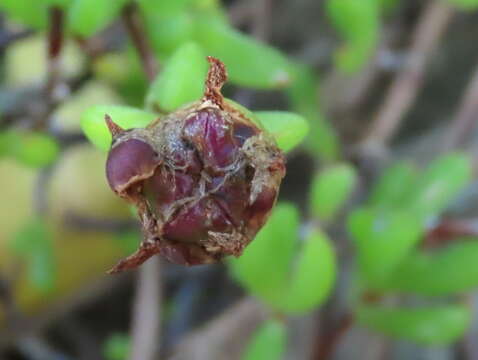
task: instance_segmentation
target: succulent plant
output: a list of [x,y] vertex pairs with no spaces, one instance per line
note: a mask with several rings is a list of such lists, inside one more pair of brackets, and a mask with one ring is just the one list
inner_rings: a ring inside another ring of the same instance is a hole
[[148,127],[125,130],[119,127],[107,114],[105,118],[113,139],[106,166],[106,174],[110,186],[115,193],[137,207],[144,234],[144,238],[137,252],[121,261],[112,269],[112,273],[137,267],[153,255],[160,254],[175,263],[186,265],[213,263],[228,255],[239,256],[264,224],[276,200],[281,181],[285,174],[285,158],[272,137],[260,127],[248,111],[223,98],[220,89],[228,78],[224,64],[216,58],[207,57],[210,64],[203,98],[151,123]]

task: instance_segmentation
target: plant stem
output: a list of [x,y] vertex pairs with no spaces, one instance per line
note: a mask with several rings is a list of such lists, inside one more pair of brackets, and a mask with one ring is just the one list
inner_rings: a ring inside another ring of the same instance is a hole
[[160,341],[161,297],[160,268],[160,257],[154,256],[139,269],[139,275],[133,309],[131,334],[132,338],[132,347],[129,360],[152,360],[157,359]]
[[341,340],[354,323],[354,318],[352,314],[346,312],[339,321],[338,325],[334,330],[322,337],[319,341],[313,355],[313,360],[324,360],[329,359],[336,349]]
[[385,100],[379,109],[373,121],[369,133],[362,142],[366,144],[376,144],[383,147],[395,133],[404,117],[405,114],[413,104],[419,90],[422,86],[427,65],[452,17],[454,11],[451,6],[440,1],[431,1],[424,11],[415,28],[411,46],[408,57],[405,64],[394,80],[387,92]]
[[148,43],[143,29],[137,16],[136,7],[134,4],[130,3],[123,8],[122,15],[123,20],[132,42],[136,49],[140,58],[144,72],[148,79],[150,81],[154,80],[157,72],[157,66],[153,52]]
[[49,10],[49,20],[50,18],[48,37],[48,64],[47,75],[46,92],[49,99],[53,98],[54,91],[59,79],[59,59],[63,44],[63,25],[64,15],[62,10],[57,7],[51,7]]
[[478,64],[475,69],[472,77],[468,85],[454,120],[451,125],[446,139],[445,140],[444,150],[450,150],[462,144],[466,139],[469,134],[471,134],[478,120]]

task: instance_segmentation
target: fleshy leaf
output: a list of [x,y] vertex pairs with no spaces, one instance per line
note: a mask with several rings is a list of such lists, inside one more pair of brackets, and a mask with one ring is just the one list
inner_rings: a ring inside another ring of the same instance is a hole
[[296,65],[293,68],[293,81],[286,91],[291,103],[292,110],[304,116],[308,121],[310,129],[307,139],[306,144],[313,154],[319,156],[321,159],[329,161],[337,158],[339,153],[339,144],[336,134],[331,126],[321,114],[318,100],[319,96],[319,79],[309,67]]
[[86,37],[88,37],[101,30],[111,23],[119,14],[122,7],[126,2],[126,0],[73,0],[68,13],[68,24],[69,28],[74,34]]
[[429,252],[415,252],[408,256],[396,270],[384,290],[391,290],[415,293],[425,295],[444,295],[462,293],[478,287],[478,268],[476,264],[478,257],[478,239],[464,239],[444,248]]
[[241,358],[243,360],[280,360],[285,352],[286,340],[286,327],[283,322],[271,319],[262,324],[262,326],[253,333],[252,338]]
[[46,293],[54,289],[57,271],[51,235],[45,223],[38,219],[31,219],[21,228],[10,241],[9,246],[13,253],[25,261],[27,269],[28,279],[33,287],[42,292]]
[[369,200],[369,205],[374,206],[388,208],[398,208],[403,204],[405,195],[414,187],[417,176],[417,171],[411,164],[403,162],[402,163],[398,163],[384,170],[378,181],[373,188]]
[[186,43],[176,50],[176,52],[170,57],[162,71],[157,77],[151,86],[147,96],[146,103],[149,108],[156,108],[162,112],[170,112],[187,103],[200,99],[204,91],[204,82],[208,67],[204,52],[196,43]]
[[282,297],[282,301],[278,307],[282,311],[289,313],[303,313],[311,310],[324,302],[332,289],[336,276],[336,265],[334,252],[329,240],[324,233],[314,230],[306,239],[303,245],[298,258],[295,270],[291,277],[289,286],[285,290]]
[[380,6],[377,0],[363,0],[359,1],[353,0],[328,0],[327,5],[327,13],[333,24],[343,37],[346,43],[336,54],[337,66],[345,72],[354,72],[360,69],[367,61],[371,55],[378,41],[380,24],[379,22]]
[[25,25],[30,26],[36,29],[43,29],[47,27],[48,20],[47,17],[47,6],[46,2],[40,0],[34,1],[3,0],[0,3],[0,10],[4,11],[9,19],[20,22]]
[[364,306],[359,309],[356,314],[358,323],[385,334],[397,338],[406,339],[420,343],[427,344],[448,344],[457,340],[461,337],[468,326],[471,318],[470,310],[467,307],[459,305],[449,305],[449,306],[415,308],[392,308],[372,306]]
[[358,252],[358,263],[361,275],[364,276],[370,286],[376,287],[381,285],[406,256],[417,242],[422,234],[422,229],[420,221],[412,214],[402,211],[382,211],[373,209],[363,208],[355,211],[351,214],[348,220],[348,230],[353,236]]
[[196,23],[194,35],[196,39],[209,55],[214,56],[220,59],[224,62],[227,68],[231,82],[240,85],[263,89],[284,87],[292,82],[291,73],[291,67],[289,61],[277,50],[265,44],[260,43],[236,30],[230,27],[217,23],[211,23],[204,21],[200,21]]
[[456,6],[461,9],[466,10],[473,10],[477,8],[478,6],[478,0],[446,0],[450,3]]
[[173,15],[184,11],[186,7],[196,0],[179,0],[169,1],[147,0],[138,0],[140,7],[146,11],[155,14],[169,15]]
[[93,106],[86,110],[81,117],[81,128],[90,141],[101,150],[108,151],[111,145],[112,138],[105,122],[105,115],[108,114],[116,124],[125,129],[145,127],[158,117],[157,115],[131,107],[121,106]]
[[294,206],[287,204],[278,204],[274,210],[270,218],[266,224],[256,237],[248,246],[240,257],[236,259],[230,259],[230,267],[235,278],[254,295],[258,296],[264,301],[268,303],[274,303],[276,299],[283,296],[283,290],[288,278],[291,262],[296,248],[299,223],[299,216],[298,211]]
[[315,176],[312,182],[310,201],[311,211],[312,215],[323,221],[328,221],[332,219],[350,196],[355,186],[357,180],[357,176],[354,168],[348,164],[338,164],[325,169]]
[[[164,16],[159,13],[154,13],[143,11],[143,12],[145,20],[146,30],[152,46],[157,55],[162,61],[166,59],[177,50],[178,46],[182,46],[184,44],[193,40],[195,18],[191,14],[184,12],[168,16]],[[165,3],[163,2],[154,1],[158,3]]]
[[116,333],[109,336],[105,342],[103,346],[103,354],[106,360],[124,360],[128,357],[130,350],[130,338],[127,334]]
[[12,130],[2,134],[1,142],[6,154],[22,164],[31,167],[35,168],[47,166],[55,161],[59,153],[60,149],[56,140],[49,135],[38,132],[29,132]]
[[279,147],[286,152],[290,151],[302,142],[308,133],[309,127],[308,122],[301,116],[295,113],[280,111],[258,111],[254,113],[262,125],[276,140]]
[[425,220],[427,217],[435,215],[442,211],[457,194],[462,189],[468,184],[471,179],[471,165],[470,160],[467,156],[457,153],[453,153],[441,157],[432,162],[429,166],[419,178],[416,185],[409,191],[405,205],[407,209]]

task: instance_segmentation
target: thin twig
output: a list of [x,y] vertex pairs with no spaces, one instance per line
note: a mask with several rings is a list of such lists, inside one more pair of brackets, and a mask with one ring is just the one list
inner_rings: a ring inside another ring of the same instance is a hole
[[66,92],[59,92],[60,86],[60,55],[63,47],[64,27],[64,13],[61,8],[54,6],[49,9],[49,27],[47,41],[48,41],[47,60],[47,77],[44,92],[44,111],[41,111],[38,116],[34,125],[34,129],[42,130],[47,128],[49,119],[51,114]]
[[122,15],[123,21],[131,39],[137,51],[145,73],[149,81],[154,80],[157,70],[157,66],[154,54],[148,43],[147,39],[136,12],[136,7],[134,4],[130,3],[123,8]]
[[451,125],[447,136],[445,140],[444,150],[450,150],[462,144],[477,124],[478,120],[478,65],[477,65],[463,97],[457,113]]
[[132,347],[129,360],[152,360],[157,359],[157,355],[159,350],[161,317],[161,302],[160,265],[160,260],[158,256],[154,256],[140,268],[132,317]]
[[137,220],[131,219],[132,220],[91,217],[84,216],[73,212],[67,211],[63,218],[64,225],[69,228],[74,229],[80,231],[91,231],[110,232],[122,233],[136,229],[137,229],[139,224]]
[[58,81],[59,73],[59,58],[63,44],[63,21],[64,15],[62,9],[58,7],[51,7],[49,10],[49,17],[48,48],[48,67],[47,72],[48,76],[47,83],[47,93],[52,94]]
[[325,360],[329,359],[336,349],[343,337],[352,326],[354,322],[353,314],[348,313],[344,314],[336,328],[332,331],[324,336],[318,344],[315,353],[312,358],[315,360]]
[[410,109],[422,84],[427,65],[437,46],[441,37],[450,21],[454,12],[451,6],[442,1],[431,1],[424,11],[415,29],[410,50],[409,55],[403,68],[397,75],[386,95],[383,103],[373,121],[369,133],[362,143],[369,144],[385,145],[395,133],[406,112]]
[[438,223],[429,229],[427,231],[422,242],[422,247],[427,249],[440,247],[456,240],[462,240],[467,237],[476,237],[478,234],[478,219],[448,219],[444,218]]
[[241,353],[244,349],[246,343],[250,341],[251,334],[267,316],[263,306],[254,299],[248,297],[242,300],[230,307],[217,317],[209,322],[204,326],[192,332],[181,340],[170,356],[164,357],[170,360],[180,360],[184,359],[205,360],[223,359],[234,360],[239,359]]

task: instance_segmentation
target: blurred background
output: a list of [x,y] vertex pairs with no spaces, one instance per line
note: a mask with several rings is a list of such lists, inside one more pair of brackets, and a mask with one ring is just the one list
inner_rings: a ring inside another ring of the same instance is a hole
[[[476,178],[478,143],[478,0],[0,0],[0,360],[143,360],[160,359],[217,360],[341,359],[478,360],[478,185]],[[135,271],[113,276],[105,273],[121,258],[133,252],[141,239],[139,223],[132,210],[109,189],[103,172],[107,153],[97,146],[97,106],[109,106],[127,121],[155,115],[155,109],[170,112],[185,102],[201,97],[192,84],[203,83],[205,70],[198,64],[207,54],[223,59],[231,76],[223,94],[254,111],[279,110],[277,125],[288,163],[277,207],[267,225],[241,258],[214,265],[183,267],[156,257]],[[295,126],[292,112],[308,121]]]

